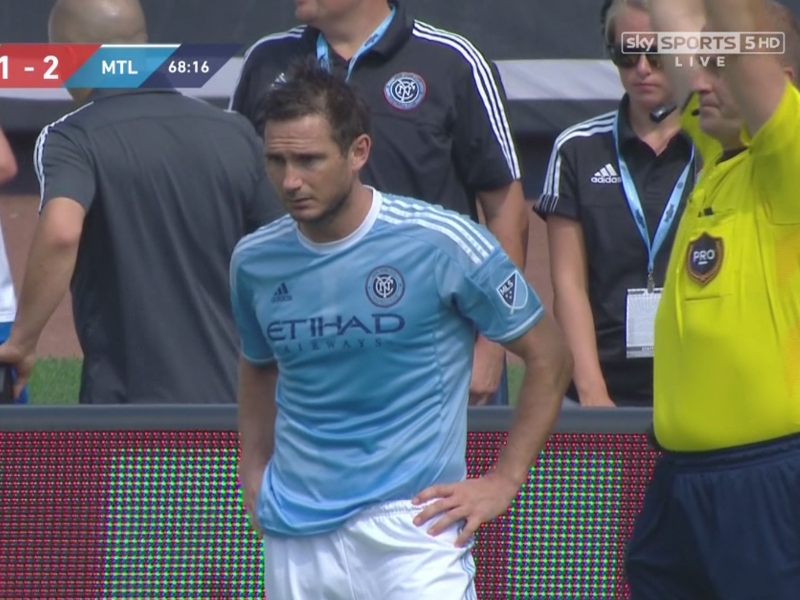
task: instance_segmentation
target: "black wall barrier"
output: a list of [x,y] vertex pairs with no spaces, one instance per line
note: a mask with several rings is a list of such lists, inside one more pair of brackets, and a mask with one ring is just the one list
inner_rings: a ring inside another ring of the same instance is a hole
[[[258,538],[249,528],[235,477],[238,454],[235,407],[180,406],[0,407],[0,598],[77,599],[138,598],[263,599]],[[474,550],[479,598],[483,600],[528,599],[544,600],[619,599],[627,596],[622,570],[625,546],[655,459],[643,433],[651,418],[650,410],[566,410],[526,486],[506,515],[480,530]],[[511,410],[487,408],[470,410],[467,458],[470,476],[478,476],[492,464],[511,424]]]

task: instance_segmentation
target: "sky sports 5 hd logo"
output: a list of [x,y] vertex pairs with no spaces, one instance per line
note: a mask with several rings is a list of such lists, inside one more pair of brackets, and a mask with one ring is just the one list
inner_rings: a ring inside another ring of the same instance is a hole
[[785,34],[781,32],[704,32],[622,32],[622,54],[658,54],[665,58],[670,55],[676,67],[687,67],[696,66],[716,68],[725,67],[725,55],[758,54],[785,54]]

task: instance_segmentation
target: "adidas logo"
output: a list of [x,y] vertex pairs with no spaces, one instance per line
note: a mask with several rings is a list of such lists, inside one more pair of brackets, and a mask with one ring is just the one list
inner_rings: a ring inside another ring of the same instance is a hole
[[273,295],[271,301],[272,303],[291,301],[292,297],[289,293],[288,287],[285,283],[281,283]]
[[591,183],[612,184],[620,183],[621,180],[613,166],[609,163],[594,174],[591,179]]

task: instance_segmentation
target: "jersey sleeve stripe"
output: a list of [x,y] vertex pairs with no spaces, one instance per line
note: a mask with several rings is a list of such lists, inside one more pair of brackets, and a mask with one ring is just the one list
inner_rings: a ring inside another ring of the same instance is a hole
[[560,176],[560,149],[566,141],[573,138],[575,133],[581,131],[593,130],[595,128],[613,124],[614,116],[615,113],[607,113],[575,125],[564,130],[556,139],[551,154],[546,174],[543,195],[547,196],[552,195],[557,195],[558,191],[558,187],[554,185],[554,179],[557,172]]
[[557,204],[560,191],[560,182],[562,170],[562,155],[561,150],[564,144],[570,140],[582,137],[590,137],[599,134],[612,132],[613,124],[596,124],[595,126],[584,130],[574,130],[568,135],[558,139],[554,145],[548,165],[542,196],[537,207],[537,209],[543,212],[552,212]]
[[94,104],[90,102],[86,104],[44,127],[37,138],[34,149],[33,156],[34,169],[40,186],[40,198],[39,211],[41,212],[44,203],[45,193],[45,186],[44,155],[47,138],[54,127],[65,121],[72,116]]
[[252,53],[259,47],[264,44],[274,41],[288,39],[299,39],[305,30],[305,26],[300,26],[283,32],[275,33],[265,36],[258,40],[246,50],[242,60],[241,67],[228,104],[228,110],[233,110],[233,105],[236,93],[244,73],[247,62]]
[[418,225],[424,228],[439,232],[453,241],[469,258],[475,265],[480,265],[485,261],[479,257],[467,243],[454,232],[422,218],[406,217],[401,217],[395,216],[382,212],[378,217],[378,219],[393,225],[400,225],[409,223]]
[[445,45],[455,49],[472,68],[474,82],[486,109],[492,129],[506,159],[510,173],[516,180],[521,177],[517,154],[511,130],[497,85],[491,69],[486,60],[473,44],[463,37],[446,31],[435,28],[419,21],[415,21],[413,32],[417,37]]
[[384,196],[385,207],[397,207],[406,211],[417,212],[429,217],[434,220],[451,223],[453,227],[459,230],[465,237],[469,237],[477,241],[476,249],[490,253],[494,251],[493,246],[472,222],[465,218],[451,214],[432,205],[425,206],[406,202],[398,198],[391,198]]
[[496,339],[495,341],[500,344],[509,342],[521,336],[541,319],[544,314],[544,308],[540,307],[536,312],[523,323],[507,334],[500,339]]
[[479,256],[481,260],[485,260],[490,256],[492,249],[487,249],[477,238],[460,225],[458,220],[453,218],[429,213],[419,212],[404,210],[391,204],[384,205],[383,210],[392,217],[404,219],[421,224],[423,222],[434,224],[442,230],[446,229],[454,233],[464,244],[468,246]]
[[268,225],[267,225],[244,237],[239,241],[234,249],[234,254],[253,246],[259,245],[284,236],[290,233],[296,229],[296,223],[287,215]]

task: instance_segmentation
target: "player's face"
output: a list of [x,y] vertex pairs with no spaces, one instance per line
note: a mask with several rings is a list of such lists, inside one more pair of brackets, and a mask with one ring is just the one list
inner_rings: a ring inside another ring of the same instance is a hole
[[[633,106],[637,106],[648,112],[672,102],[672,91],[658,55],[630,54],[625,54],[613,52],[623,87],[628,95]],[[651,32],[650,19],[644,11],[632,8],[626,8],[616,18],[614,22],[614,28],[616,36],[616,49],[621,48],[622,42],[622,33],[627,32]]]
[[699,126],[703,132],[720,141],[725,145],[733,146],[738,144],[743,123],[739,109],[730,91],[729,87],[717,71],[707,68],[698,72],[693,81],[693,90],[698,93],[699,113]]
[[321,23],[338,18],[346,14],[359,4],[361,0],[295,0],[296,9],[295,14],[297,19],[306,24],[317,26]]
[[296,221],[304,223],[327,223],[345,207],[358,176],[368,157],[370,144],[368,136],[362,136],[356,140],[348,151],[343,153],[332,137],[330,126],[324,116],[315,115],[285,122],[268,122],[265,129],[265,148],[267,173],[287,211]]

